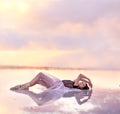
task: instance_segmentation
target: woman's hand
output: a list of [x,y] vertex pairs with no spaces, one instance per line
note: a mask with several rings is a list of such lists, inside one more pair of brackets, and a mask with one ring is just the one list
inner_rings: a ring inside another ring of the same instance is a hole
[[79,74],[78,76],[74,81],[75,83],[73,84],[78,86],[79,82],[79,81],[83,81],[87,83],[88,83],[88,84],[92,89],[93,86],[91,80],[84,75],[83,74]]

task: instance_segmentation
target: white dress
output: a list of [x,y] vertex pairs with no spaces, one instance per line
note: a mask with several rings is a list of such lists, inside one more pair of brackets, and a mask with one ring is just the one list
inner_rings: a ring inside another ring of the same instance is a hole
[[63,97],[64,94],[70,92],[80,92],[81,90],[80,89],[72,88],[65,87],[62,81],[62,80],[59,79],[49,74],[45,73],[43,74],[51,78],[54,82],[53,86],[52,86],[49,88],[48,88],[44,91],[38,95],[38,96],[40,100],[36,100],[36,101],[38,105],[42,105],[48,103],[50,103],[62,97]]

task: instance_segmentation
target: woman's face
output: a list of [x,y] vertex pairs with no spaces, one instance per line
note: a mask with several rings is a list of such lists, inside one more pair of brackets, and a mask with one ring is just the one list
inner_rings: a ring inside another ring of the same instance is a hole
[[78,85],[80,89],[84,88],[86,86],[86,82],[82,81],[78,83],[80,84]]

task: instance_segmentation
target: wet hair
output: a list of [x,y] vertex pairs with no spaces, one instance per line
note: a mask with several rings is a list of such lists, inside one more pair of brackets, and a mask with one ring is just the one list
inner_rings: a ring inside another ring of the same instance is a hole
[[81,88],[83,90],[89,90],[89,88],[87,84],[86,83],[85,87]]
[[78,87],[80,86],[75,86],[73,81],[69,80],[62,80],[63,83],[65,87],[71,88],[75,88],[83,90],[88,90],[89,88],[89,87],[86,83],[85,87],[81,88]]

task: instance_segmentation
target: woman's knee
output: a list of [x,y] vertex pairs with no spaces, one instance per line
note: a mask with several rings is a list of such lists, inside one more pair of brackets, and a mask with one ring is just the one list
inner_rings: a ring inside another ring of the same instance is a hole
[[41,72],[39,72],[37,75],[38,78],[41,78],[45,75]]

